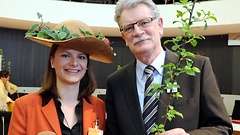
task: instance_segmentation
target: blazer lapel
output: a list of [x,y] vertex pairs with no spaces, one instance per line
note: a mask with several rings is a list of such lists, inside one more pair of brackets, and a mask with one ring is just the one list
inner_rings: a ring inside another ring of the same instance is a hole
[[86,135],[87,135],[88,129],[90,127],[94,127],[95,125],[96,119],[97,121],[97,115],[95,111],[94,113],[94,106],[89,103],[83,98],[83,134]]
[[[49,98],[43,98],[43,104],[47,104],[42,107],[42,111],[44,115],[52,127],[54,131],[57,135],[59,135],[61,134],[61,130],[60,128],[58,116],[56,115],[57,113],[55,105],[53,98]],[[84,135],[87,135],[88,129],[90,127],[94,127],[97,117],[95,112],[94,111],[94,107],[83,98],[83,116],[83,131]]]
[[[160,101],[159,103],[157,120],[157,124],[163,124],[164,122],[163,115],[164,117],[166,109],[165,105],[167,105],[169,101],[168,100],[169,100],[169,96],[170,96],[165,90],[160,96],[161,103]],[[165,64],[169,63],[172,62],[170,63],[174,63],[178,62],[178,58],[179,59],[173,52],[168,49],[163,47],[166,51]],[[168,78],[170,76],[165,76],[167,75],[163,76],[162,83],[164,83],[164,80]],[[168,70],[169,69],[164,69],[164,75]],[[170,102],[172,103],[173,101],[172,99]]]
[[50,124],[57,135],[62,133],[61,132],[61,131],[59,123],[58,115],[56,115],[57,113],[55,105],[53,98],[51,98],[51,100],[46,105],[42,107],[42,111],[44,115]]
[[124,74],[121,79],[122,83],[123,84],[128,84],[130,85],[122,85],[123,92],[126,99],[127,105],[129,109],[131,116],[135,125],[135,128],[138,130],[139,134],[139,135],[143,134],[145,135],[145,129],[142,117],[141,109],[140,109],[137,91],[136,82],[136,73],[135,68],[136,66],[135,61],[129,64],[126,68]]

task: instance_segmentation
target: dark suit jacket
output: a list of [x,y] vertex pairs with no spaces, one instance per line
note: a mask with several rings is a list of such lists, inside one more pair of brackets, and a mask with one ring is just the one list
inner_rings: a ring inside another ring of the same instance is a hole
[[[184,118],[176,117],[171,122],[167,122],[165,128],[167,130],[175,128],[182,128],[192,135],[208,135],[212,134],[217,135],[223,135],[232,134],[232,126],[225,107],[221,98],[219,89],[211,65],[209,58],[201,56],[197,56],[194,60],[194,66],[198,67],[201,71],[201,73],[197,73],[196,76],[191,76],[184,74],[182,74],[176,78],[181,88],[179,90],[183,96],[183,98],[177,100],[177,99],[172,100],[172,103],[176,110],[177,110],[183,114]],[[105,135],[145,135],[145,129],[140,108],[136,84],[136,60],[109,76],[107,80],[107,92],[106,99],[107,117],[106,128]],[[170,50],[166,49],[166,55],[165,64],[170,62],[175,63],[178,61],[178,57]],[[164,114],[165,109],[162,103],[159,101],[158,120],[158,124],[163,123],[162,117]],[[166,104],[168,95],[165,91],[159,98]]]
[[[62,135],[60,127],[60,125],[54,100],[52,97],[43,97],[41,96],[37,93],[32,93],[34,94],[29,94],[17,99],[15,103],[13,112],[12,113],[10,124],[8,132],[9,135],[36,135],[41,132],[45,131],[49,131],[53,132],[57,135]],[[105,127],[105,105],[103,101],[96,97],[92,96],[88,96],[88,101],[83,98],[83,135],[87,135],[89,127],[90,128],[94,128],[95,126],[96,119],[100,120],[99,121],[99,129],[104,129]]]

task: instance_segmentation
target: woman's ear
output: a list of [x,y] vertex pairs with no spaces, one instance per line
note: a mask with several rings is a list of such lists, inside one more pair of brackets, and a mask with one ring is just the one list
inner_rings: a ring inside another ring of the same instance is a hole
[[54,68],[54,63],[53,65],[54,59],[51,55],[50,61],[51,67]]

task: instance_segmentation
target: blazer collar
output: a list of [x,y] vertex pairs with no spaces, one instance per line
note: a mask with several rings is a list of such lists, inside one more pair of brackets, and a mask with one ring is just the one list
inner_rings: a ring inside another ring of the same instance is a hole
[[177,63],[179,59],[179,58],[174,52],[170,51],[167,47],[163,46],[163,49],[166,51],[165,64],[170,62],[175,63]]
[[61,131],[58,117],[55,105],[54,99],[52,98],[49,100],[48,98],[46,99],[43,98],[43,104],[44,102],[44,101],[48,100],[49,102],[44,106],[42,106],[42,111],[49,123],[52,127],[55,133],[57,134],[61,134]]
[[[164,105],[163,106],[162,102],[166,104],[168,103],[169,97],[169,93],[168,95],[165,91],[161,94],[160,98],[161,102],[159,102],[158,112],[157,116],[158,115],[157,117],[158,121],[157,119],[157,124],[159,124],[163,123],[163,118],[161,117],[165,115],[165,111],[166,109]],[[175,53],[171,51],[167,48],[163,46],[163,49],[166,51],[165,64],[172,62],[170,63],[177,63],[179,59],[179,58]],[[169,77],[167,76],[163,76],[162,82]],[[164,69],[164,75],[168,70],[169,69]],[[172,103],[173,101],[174,100],[169,101]]]
[[[52,127],[55,133],[60,135],[61,133],[60,125],[59,124],[59,120],[57,114],[56,108],[54,100],[53,95],[49,94],[48,95],[46,94],[45,96],[41,95],[42,97],[42,111],[48,121]],[[89,126],[90,127],[94,127],[97,119],[97,115],[95,111],[94,112],[94,107],[90,102],[92,101],[88,98],[90,97],[85,97],[87,98],[83,98],[83,133],[86,134],[87,134]]]

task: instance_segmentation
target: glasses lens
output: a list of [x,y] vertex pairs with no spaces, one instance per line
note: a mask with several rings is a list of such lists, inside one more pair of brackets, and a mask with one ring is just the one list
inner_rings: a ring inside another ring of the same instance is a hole
[[122,26],[120,29],[121,32],[127,33],[127,34],[132,32],[134,30],[134,26],[135,24],[139,25],[137,26],[141,28],[143,27],[147,27],[150,26],[152,21],[153,21],[154,18],[149,17],[144,19],[143,19],[135,23],[130,24],[125,26]]
[[139,26],[143,27],[147,27],[151,25],[152,19],[153,18],[147,18],[145,19],[144,19],[138,22]]

